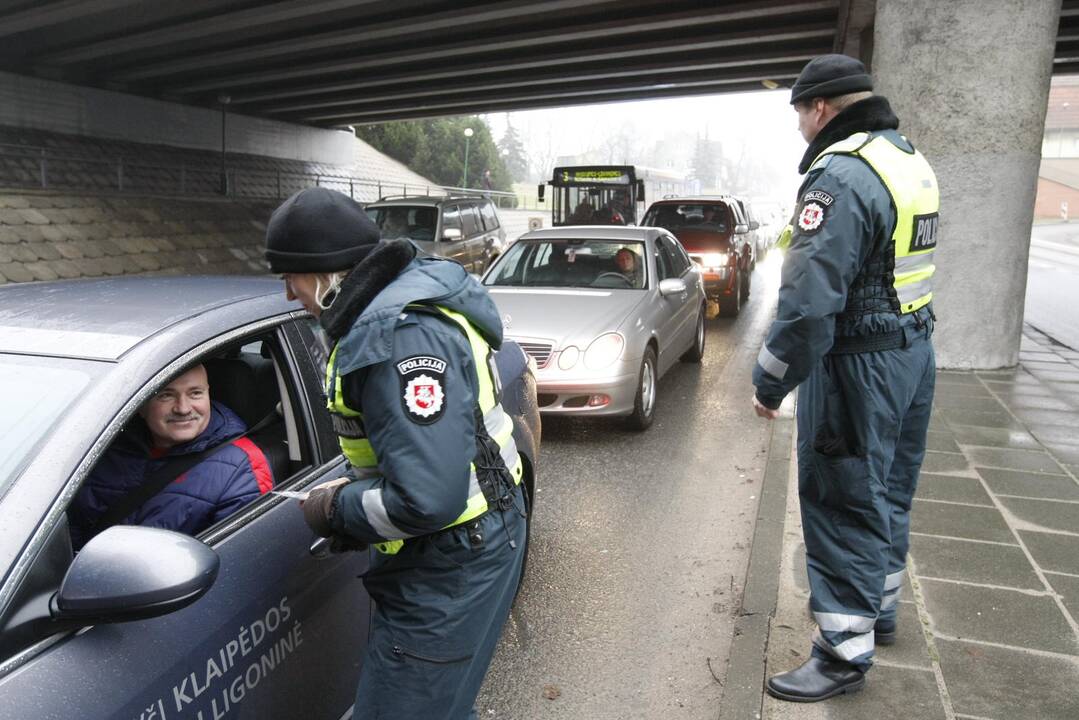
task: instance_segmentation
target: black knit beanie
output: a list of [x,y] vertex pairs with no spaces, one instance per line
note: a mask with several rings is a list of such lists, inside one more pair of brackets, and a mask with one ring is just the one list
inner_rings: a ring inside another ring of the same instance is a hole
[[815,98],[828,98],[863,91],[869,91],[873,89],[872,79],[862,62],[848,56],[837,54],[828,54],[812,59],[802,70],[792,88],[790,101],[792,105],[801,100],[809,100]]
[[267,226],[265,255],[272,273],[322,273],[348,270],[361,261],[379,242],[380,232],[358,203],[342,193],[324,188],[317,187],[302,190],[293,195],[274,211]]

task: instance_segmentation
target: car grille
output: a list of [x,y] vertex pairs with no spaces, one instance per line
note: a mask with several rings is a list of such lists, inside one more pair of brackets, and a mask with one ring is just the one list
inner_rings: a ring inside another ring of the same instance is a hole
[[548,343],[542,343],[517,341],[519,346],[530,356],[535,360],[537,367],[541,369],[546,367],[550,359],[552,350],[552,345]]

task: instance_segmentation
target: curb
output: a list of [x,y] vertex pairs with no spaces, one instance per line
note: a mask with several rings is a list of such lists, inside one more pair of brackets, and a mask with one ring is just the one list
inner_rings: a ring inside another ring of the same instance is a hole
[[783,416],[774,421],[746,577],[741,608],[735,622],[724,692],[719,711],[719,720],[742,720],[761,717],[763,698],[769,628],[776,609],[780,567],[794,425],[794,418]]

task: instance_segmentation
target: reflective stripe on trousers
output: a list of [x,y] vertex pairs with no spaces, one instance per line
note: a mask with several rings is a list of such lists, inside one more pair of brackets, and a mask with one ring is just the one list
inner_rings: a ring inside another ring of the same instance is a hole
[[874,654],[874,621],[894,618],[909,545],[909,514],[924,453],[934,387],[935,363],[930,341],[917,333],[907,347],[877,352],[829,356],[812,370],[809,378],[800,387],[797,401],[799,494],[813,611],[820,628],[813,640],[814,656],[840,659],[866,669]]

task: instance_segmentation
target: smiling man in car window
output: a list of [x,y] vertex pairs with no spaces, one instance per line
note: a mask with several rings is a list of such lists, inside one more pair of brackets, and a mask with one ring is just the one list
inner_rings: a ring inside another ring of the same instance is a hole
[[[101,520],[126,502],[131,510],[118,520],[122,524],[153,526],[194,535],[225,518],[274,487],[270,467],[264,454],[252,441],[242,436],[247,425],[228,407],[211,399],[206,369],[200,364],[181,374],[142,406],[135,421],[124,430],[93,469],[69,510],[73,547],[79,549],[106,526]],[[174,477],[161,478],[169,483],[164,488],[143,502],[131,505],[141,485],[170,473],[169,468],[176,468]],[[184,457],[202,453],[200,461],[189,468],[178,467]]]

